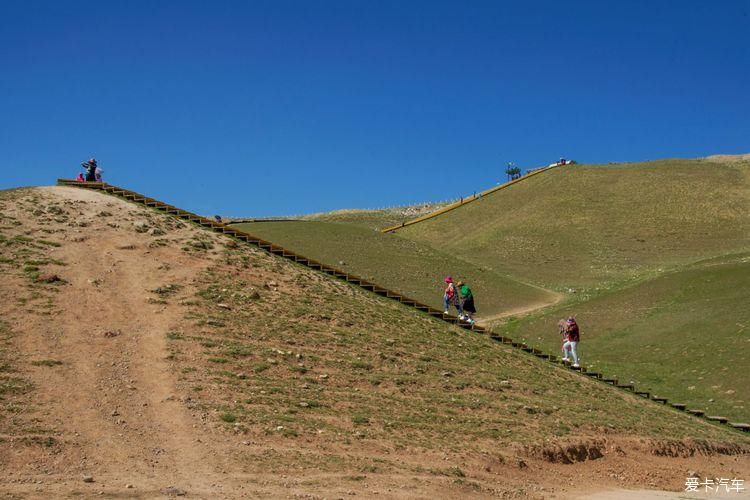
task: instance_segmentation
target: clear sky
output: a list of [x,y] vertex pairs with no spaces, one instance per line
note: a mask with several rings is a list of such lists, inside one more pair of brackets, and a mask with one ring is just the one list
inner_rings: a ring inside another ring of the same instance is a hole
[[492,186],[504,178],[504,165],[511,160],[524,169],[547,164],[562,156],[589,163],[750,152],[750,1],[445,1],[390,0],[148,1],[0,0],[0,188],[53,184],[57,177],[75,177],[82,161],[94,155],[104,169],[105,180],[201,213],[246,216],[296,214],[355,207],[370,208],[453,198]]

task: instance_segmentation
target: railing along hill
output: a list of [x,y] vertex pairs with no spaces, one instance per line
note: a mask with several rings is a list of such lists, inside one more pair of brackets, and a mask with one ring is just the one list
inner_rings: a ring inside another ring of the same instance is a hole
[[445,206],[435,211],[402,223],[380,230],[385,233],[393,232],[404,227],[428,220],[451,211],[472,202],[480,199],[483,197],[523,181],[541,173],[563,165],[555,164],[549,166],[531,170],[522,176],[502,184],[465,198],[462,197],[459,201],[453,203]]

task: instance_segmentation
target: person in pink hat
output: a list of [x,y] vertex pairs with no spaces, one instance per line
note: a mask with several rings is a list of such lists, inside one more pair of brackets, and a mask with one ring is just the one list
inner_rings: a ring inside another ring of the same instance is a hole
[[451,276],[447,276],[444,280],[446,287],[444,291],[444,314],[449,314],[449,308],[451,304],[457,309],[459,317],[463,315],[463,312],[460,304],[457,290],[455,285]]

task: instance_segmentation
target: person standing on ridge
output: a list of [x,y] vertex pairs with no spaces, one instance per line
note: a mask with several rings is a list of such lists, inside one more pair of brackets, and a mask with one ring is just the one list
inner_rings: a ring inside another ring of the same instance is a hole
[[476,311],[473,294],[468,284],[467,284],[462,281],[458,281],[457,286],[461,301],[461,307],[464,314],[461,318],[473,325],[475,322],[473,315]]
[[92,158],[80,164],[86,170],[85,179],[86,182],[96,182],[96,171],[98,167],[97,160],[92,157]]

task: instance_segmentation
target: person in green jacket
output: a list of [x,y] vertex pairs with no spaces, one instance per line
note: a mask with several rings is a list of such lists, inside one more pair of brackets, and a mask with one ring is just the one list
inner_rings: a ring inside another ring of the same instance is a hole
[[461,319],[463,319],[473,325],[475,322],[473,315],[476,311],[473,294],[468,284],[464,283],[463,281],[459,281],[457,284],[461,300],[461,303],[464,314]]

